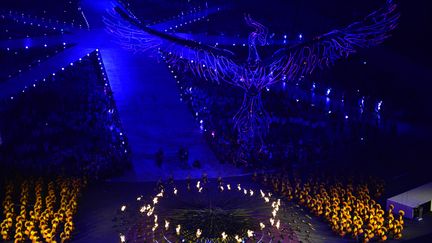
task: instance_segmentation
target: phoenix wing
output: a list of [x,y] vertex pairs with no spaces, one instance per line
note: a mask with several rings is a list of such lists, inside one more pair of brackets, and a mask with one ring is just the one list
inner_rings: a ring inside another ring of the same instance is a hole
[[198,42],[162,32],[153,29],[144,25],[130,13],[117,6],[110,11],[108,15],[104,20],[106,26],[106,30],[115,37],[116,41],[125,48],[135,52],[146,52],[160,55],[170,64],[178,68],[183,68],[192,71],[195,75],[216,83],[223,82],[229,83],[237,86],[241,86],[240,77],[245,68],[234,61],[235,57],[233,53],[227,50],[204,45]]
[[383,7],[373,12],[360,21],[352,23],[344,28],[334,30],[319,36],[308,42],[301,43],[290,48],[281,49],[273,55],[269,67],[273,76],[272,83],[279,81],[283,76],[289,80],[293,80],[301,75],[309,74],[313,72],[315,68],[322,68],[330,66],[338,59],[345,58],[354,53],[359,49],[372,47],[380,44],[390,36],[390,32],[397,27],[399,15],[396,10],[396,5],[392,1],[388,1]]

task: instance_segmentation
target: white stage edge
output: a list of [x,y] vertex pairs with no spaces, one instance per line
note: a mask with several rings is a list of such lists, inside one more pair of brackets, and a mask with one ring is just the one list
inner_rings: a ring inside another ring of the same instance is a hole
[[423,208],[424,212],[426,210],[432,211],[432,181],[430,183],[423,185],[387,199],[387,210],[391,204],[395,206],[395,213],[402,209],[405,213],[405,217],[411,219],[415,218],[415,209],[425,204],[430,203],[430,208],[428,209]]

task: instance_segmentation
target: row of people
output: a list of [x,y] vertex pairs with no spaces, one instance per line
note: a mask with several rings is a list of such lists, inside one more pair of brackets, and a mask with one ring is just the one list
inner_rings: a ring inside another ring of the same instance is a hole
[[82,189],[86,184],[85,180],[73,178],[58,178],[57,180],[46,183],[41,179],[35,180],[26,180],[21,183],[20,191],[19,203],[15,203],[14,196],[17,193],[13,183],[9,182],[5,188],[6,196],[3,202],[3,212],[4,218],[0,226],[3,240],[13,240],[17,243],[29,240],[33,242],[49,242],[53,243],[70,241],[74,228],[73,217],[77,211],[78,201]]
[[[375,239],[382,241],[386,240],[390,237],[397,239],[402,237],[404,211],[397,212],[398,219],[395,219],[392,205],[387,213],[373,197],[382,194],[383,187],[382,183],[374,183],[374,187],[367,183],[357,183],[335,179],[312,177],[303,180],[296,175],[292,180],[290,177],[281,175],[265,175],[261,177],[260,181],[268,186],[288,200],[293,200],[299,204],[309,209],[313,214],[326,220],[333,231],[342,237],[349,236],[355,239],[365,242]],[[256,180],[259,177],[255,175]]]

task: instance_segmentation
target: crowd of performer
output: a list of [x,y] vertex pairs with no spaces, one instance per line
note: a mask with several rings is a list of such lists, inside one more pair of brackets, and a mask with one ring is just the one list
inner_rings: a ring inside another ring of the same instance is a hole
[[0,148],[0,163],[3,169],[1,173],[10,174],[10,173],[47,175],[60,173],[80,176],[84,175],[94,178],[103,178],[120,173],[129,167],[130,155],[129,147],[118,116],[110,88],[101,75],[96,54],[94,53],[88,57],[44,80],[39,82],[33,87],[29,88],[23,93],[3,103],[0,112],[0,126],[2,141]]
[[4,199],[2,203],[3,211],[1,218],[1,236],[4,241],[12,240],[16,243],[24,242],[29,240],[33,242],[67,242],[71,240],[74,225],[73,218],[77,211],[79,197],[82,189],[86,184],[85,180],[80,179],[68,178],[60,178],[50,181],[39,179],[35,180],[27,179],[20,183],[10,181],[6,183]]
[[318,176],[310,176],[305,179],[295,175],[291,176],[279,174],[280,175],[269,174],[259,175],[255,174],[253,179],[258,180],[269,187],[289,201],[293,201],[309,209],[315,216],[320,217],[327,221],[333,231],[342,237],[351,237],[359,241],[366,242],[373,240],[385,241],[390,238],[401,239],[404,225],[404,211],[394,212],[392,204],[387,211],[374,199],[382,195],[384,188],[383,182],[373,179],[363,182],[355,183],[353,178],[348,179],[326,178]]
[[[347,96],[343,105],[340,100],[331,98],[331,106],[311,97],[311,90],[300,89],[291,87],[289,93],[287,88],[280,87],[271,89],[262,93],[262,99],[270,121],[270,129],[264,140],[263,146],[251,150],[247,158],[241,162],[247,161],[247,166],[256,166],[261,163],[265,166],[271,164],[278,165],[287,161],[303,165],[322,162],[336,154],[340,156],[343,152],[359,146],[366,141],[377,141],[378,137],[384,134],[390,134],[391,126],[383,126],[372,107],[360,111],[355,101],[348,104]],[[221,162],[239,163],[238,156],[240,145],[237,132],[234,128],[233,118],[243,101],[243,91],[230,88],[223,84],[214,84],[195,78],[190,74],[173,69],[178,83],[181,100],[187,103],[216,155]]]

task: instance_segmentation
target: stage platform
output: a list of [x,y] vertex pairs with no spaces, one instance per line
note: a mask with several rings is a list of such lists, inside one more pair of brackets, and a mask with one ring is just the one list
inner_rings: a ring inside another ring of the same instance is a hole
[[419,216],[417,211],[422,207],[423,213],[427,213],[428,211],[432,211],[432,182],[421,186],[387,199],[387,210],[389,207],[389,205],[394,205],[395,209],[395,213],[402,209],[405,213],[405,217],[411,219]]

